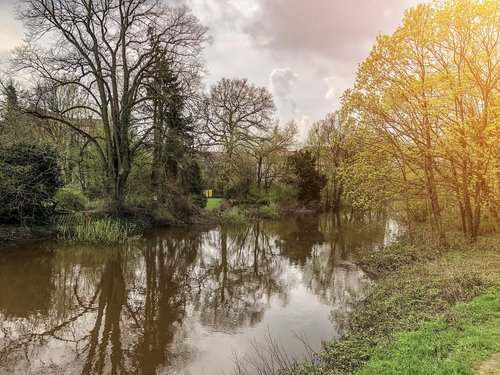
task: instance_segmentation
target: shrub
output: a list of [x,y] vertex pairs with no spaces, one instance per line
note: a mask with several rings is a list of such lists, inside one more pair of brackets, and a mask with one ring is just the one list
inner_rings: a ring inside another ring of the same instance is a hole
[[278,219],[280,216],[280,210],[279,206],[275,203],[270,203],[269,205],[265,206],[262,207],[261,212],[262,213],[261,217],[265,218],[274,219]]
[[228,224],[233,225],[241,225],[245,224],[246,220],[244,214],[241,210],[236,207],[233,207],[228,209],[223,212],[221,218],[221,222],[226,225]]
[[276,203],[281,207],[288,205],[292,202],[296,200],[297,196],[297,187],[284,183],[276,183],[271,191],[271,200]]
[[177,222],[176,218],[174,216],[168,209],[168,208],[163,205],[162,205],[155,210],[154,220],[154,224],[161,227],[162,226],[169,226]]
[[48,145],[39,145],[21,143],[6,147],[0,146],[0,217],[2,222],[13,222],[18,223],[33,222],[49,215],[54,207],[54,197],[58,188],[62,185],[62,175],[57,152]]
[[207,197],[206,197],[202,194],[191,194],[189,198],[192,203],[197,206],[201,208],[205,208],[207,204]]
[[63,210],[78,211],[82,211],[86,209],[89,205],[89,201],[80,189],[72,186],[65,186],[59,190],[56,194],[55,199],[57,208]]
[[270,202],[270,198],[268,194],[262,189],[258,188],[251,189],[247,202],[251,204],[262,205],[268,205]]
[[203,208],[206,206],[207,200],[203,193],[203,184],[200,166],[197,160],[193,159],[189,164],[185,173],[184,180],[185,178],[184,184],[186,188],[192,202],[201,208]]

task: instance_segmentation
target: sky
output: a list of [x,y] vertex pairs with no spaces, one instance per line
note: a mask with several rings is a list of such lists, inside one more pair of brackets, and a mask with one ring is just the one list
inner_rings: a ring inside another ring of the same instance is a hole
[[[209,75],[206,81],[207,87],[224,77],[248,78],[254,84],[267,87],[274,95],[278,119],[284,122],[294,119],[299,123],[300,138],[304,139],[311,124],[338,108],[342,92],[353,84],[357,67],[367,56],[378,34],[391,34],[401,22],[405,10],[417,4],[420,0],[164,0],[173,4],[184,3],[190,7],[203,24],[209,27],[215,41],[204,52]],[[23,30],[21,23],[15,19],[15,0],[0,0],[0,58],[5,58],[15,46],[22,44]]]

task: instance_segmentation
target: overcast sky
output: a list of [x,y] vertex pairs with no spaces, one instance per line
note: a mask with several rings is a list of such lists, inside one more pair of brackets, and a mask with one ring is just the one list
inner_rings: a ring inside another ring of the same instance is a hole
[[[246,77],[253,83],[268,87],[274,95],[280,120],[287,121],[293,118],[299,122],[303,138],[311,123],[322,118],[328,113],[338,108],[340,94],[353,83],[357,66],[368,54],[378,33],[392,33],[400,23],[405,10],[417,4],[420,0],[165,0],[174,3],[185,2],[205,25],[209,26],[215,42],[207,48],[205,55],[209,72],[208,85],[223,77]],[[23,33],[22,25],[15,18],[15,0],[0,0],[0,57],[5,57],[13,47],[22,43]]]

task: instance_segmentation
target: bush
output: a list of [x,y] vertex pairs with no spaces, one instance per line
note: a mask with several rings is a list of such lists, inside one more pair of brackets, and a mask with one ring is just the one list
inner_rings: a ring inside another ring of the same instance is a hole
[[203,184],[200,166],[196,159],[192,159],[185,173],[184,180],[185,178],[184,184],[186,187],[191,200],[194,204],[203,209],[206,206],[207,200],[203,193]]
[[244,214],[241,210],[236,207],[233,207],[228,209],[223,212],[221,218],[221,222],[226,225],[228,224],[233,225],[242,225],[246,223],[245,215]]
[[189,197],[190,201],[195,205],[198,207],[203,208],[205,208],[207,204],[207,197],[202,194],[201,195],[197,194],[191,194]]
[[169,226],[177,222],[176,218],[174,216],[168,209],[168,208],[163,205],[162,205],[155,210],[154,220],[154,224],[161,227],[165,226]]
[[54,204],[54,197],[58,189],[62,184],[62,175],[57,152],[48,145],[37,145],[20,143],[5,147],[0,146],[0,217],[2,222],[15,223],[35,222],[51,214]]
[[56,194],[55,199],[57,208],[63,210],[78,211],[82,211],[86,209],[89,205],[89,201],[80,189],[72,186],[65,186],[59,190]]
[[278,219],[280,216],[281,212],[279,206],[275,203],[273,202],[266,206],[263,206],[261,210],[261,218]]
[[288,184],[282,183],[276,183],[271,191],[271,200],[276,203],[281,207],[287,206],[293,202],[297,199],[297,191],[296,187]]
[[268,194],[262,189],[258,188],[252,188],[250,192],[249,196],[247,200],[247,203],[259,205],[268,205],[270,202],[270,198]]

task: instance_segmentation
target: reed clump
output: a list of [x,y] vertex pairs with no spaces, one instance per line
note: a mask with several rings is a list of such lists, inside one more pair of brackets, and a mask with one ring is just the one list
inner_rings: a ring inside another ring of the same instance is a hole
[[59,238],[61,241],[73,244],[75,243],[96,244],[125,244],[136,240],[141,236],[134,234],[136,227],[132,224],[110,218],[101,218],[85,223],[80,223],[74,226],[68,226],[64,225],[59,228]]

